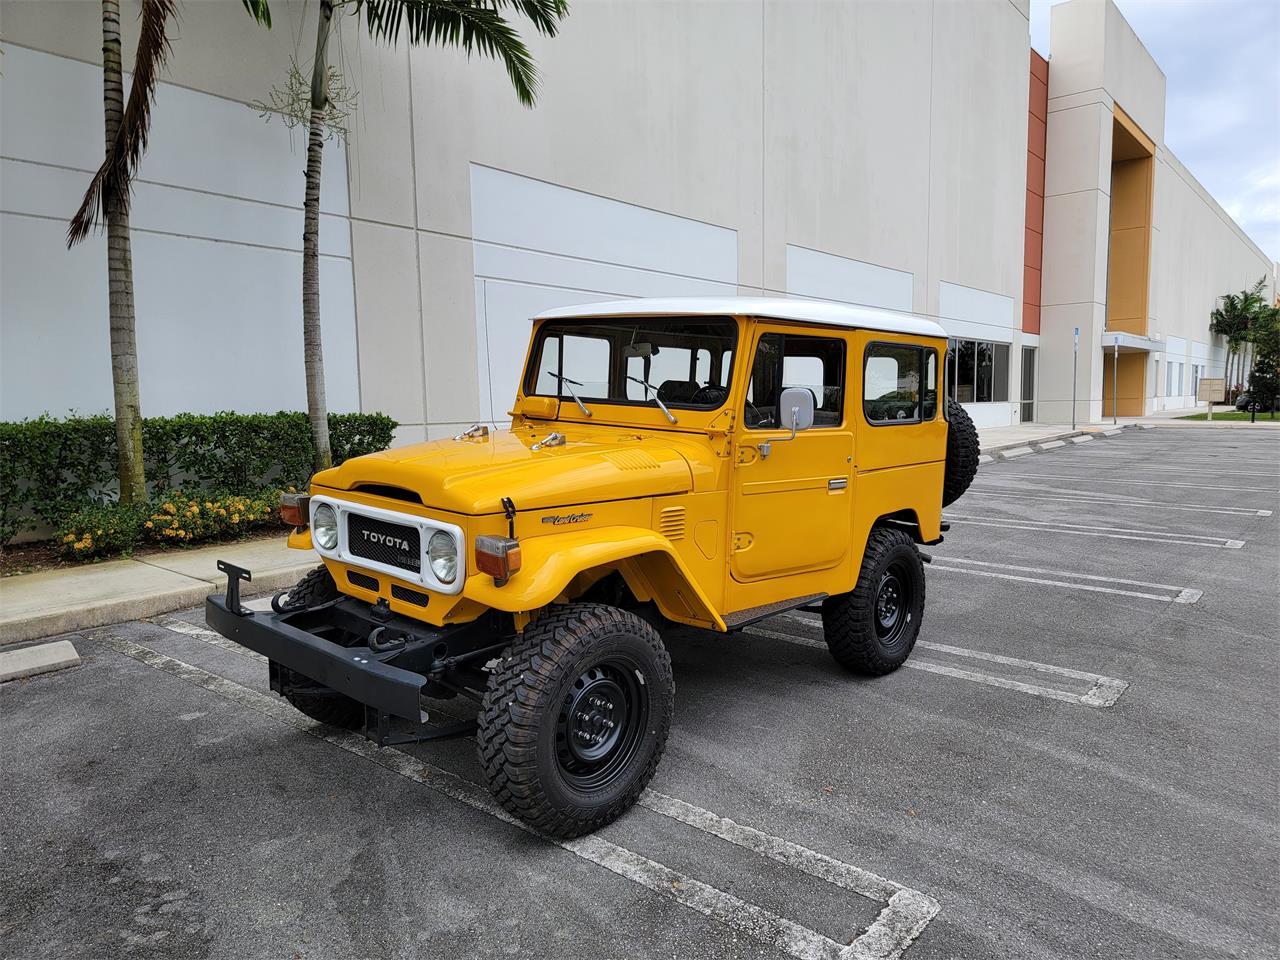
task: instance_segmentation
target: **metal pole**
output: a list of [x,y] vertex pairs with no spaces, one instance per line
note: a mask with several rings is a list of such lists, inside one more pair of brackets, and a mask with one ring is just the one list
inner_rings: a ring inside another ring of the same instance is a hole
[[1118,352],[1119,342],[1117,336],[1113,342],[1113,425],[1118,425]]
[[1074,332],[1073,367],[1072,392],[1071,406],[1072,412],[1072,432],[1076,430],[1077,411],[1076,404],[1079,343],[1079,327],[1075,327]]

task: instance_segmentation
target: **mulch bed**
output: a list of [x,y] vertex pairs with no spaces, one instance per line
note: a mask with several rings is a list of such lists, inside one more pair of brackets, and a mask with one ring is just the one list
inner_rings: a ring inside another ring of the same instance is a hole
[[[64,557],[54,541],[42,541],[5,546],[0,554],[0,578],[61,568],[76,567],[99,561],[74,561]],[[214,545],[219,541],[206,541],[190,545],[147,545],[134,551],[132,557],[139,558]],[[288,533],[288,527],[259,529],[235,541],[222,542],[240,542],[275,539],[283,539]],[[119,559],[122,557],[106,557],[99,560]]]

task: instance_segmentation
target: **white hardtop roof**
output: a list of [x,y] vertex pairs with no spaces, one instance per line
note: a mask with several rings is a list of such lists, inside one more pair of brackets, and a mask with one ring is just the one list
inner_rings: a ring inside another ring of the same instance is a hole
[[920,316],[877,308],[814,300],[774,298],[724,297],[689,297],[685,298],[643,298],[598,302],[551,309],[536,315],[534,320],[606,317],[672,315],[749,316],[943,338],[948,336],[942,326],[935,321]]

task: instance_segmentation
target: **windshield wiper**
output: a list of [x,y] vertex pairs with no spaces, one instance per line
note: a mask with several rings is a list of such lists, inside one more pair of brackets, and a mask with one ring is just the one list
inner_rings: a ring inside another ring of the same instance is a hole
[[635,376],[627,375],[627,379],[637,383],[643,386],[648,390],[654,392],[652,398],[662,411],[671,424],[678,424],[677,419],[668,408],[658,395],[657,389],[643,379]]
[[572,389],[571,387],[565,388],[566,384],[582,387],[582,383],[557,373],[550,371],[546,371],[547,375],[556,379],[560,382],[562,390],[566,389],[581,411],[584,416],[588,418],[592,417],[592,413]]

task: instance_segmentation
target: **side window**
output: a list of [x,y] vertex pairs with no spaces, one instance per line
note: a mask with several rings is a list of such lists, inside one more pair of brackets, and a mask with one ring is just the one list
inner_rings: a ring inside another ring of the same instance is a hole
[[937,412],[937,350],[908,345],[873,343],[866,349],[864,373],[864,414],[868,422],[874,424],[898,424],[915,423],[935,419]]
[[778,407],[781,391],[790,387],[801,387],[811,390],[815,399],[815,428],[839,426],[842,421],[845,360],[845,341],[838,339],[776,333],[767,333],[760,338],[752,368],[744,411],[744,423],[748,429],[775,429],[779,426]]

